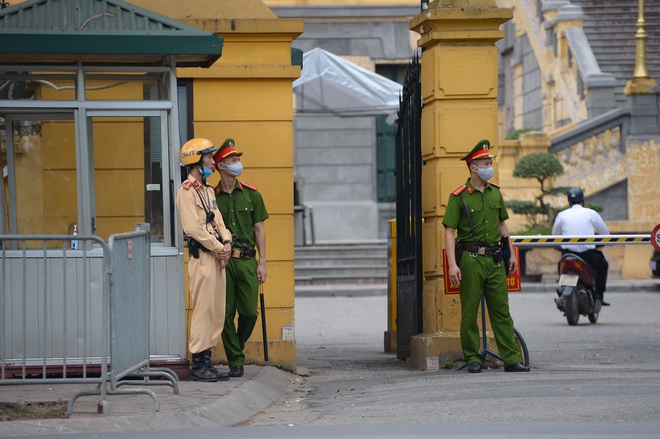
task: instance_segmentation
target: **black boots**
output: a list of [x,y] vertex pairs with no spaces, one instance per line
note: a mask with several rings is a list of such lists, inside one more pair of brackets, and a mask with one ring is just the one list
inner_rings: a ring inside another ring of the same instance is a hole
[[206,352],[209,351],[209,359],[210,357],[210,350],[206,350],[196,354],[192,354],[192,365],[190,371],[190,375],[191,379],[195,381],[208,382],[214,382],[218,381],[218,376],[212,371],[216,369],[211,367],[210,366],[210,360],[208,367],[206,361]]
[[221,372],[211,365],[211,349],[206,349],[208,350],[203,351],[205,362],[207,369],[211,371],[216,376],[218,381],[225,381],[230,379],[230,375]]

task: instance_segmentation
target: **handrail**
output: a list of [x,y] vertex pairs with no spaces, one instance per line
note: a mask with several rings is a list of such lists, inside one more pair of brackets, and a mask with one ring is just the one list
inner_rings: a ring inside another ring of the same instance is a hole
[[601,133],[606,130],[621,125],[621,150],[630,129],[630,124],[631,110],[628,108],[618,108],[610,111],[580,124],[574,128],[558,135],[551,139],[551,146],[548,152],[555,153],[585,139]]

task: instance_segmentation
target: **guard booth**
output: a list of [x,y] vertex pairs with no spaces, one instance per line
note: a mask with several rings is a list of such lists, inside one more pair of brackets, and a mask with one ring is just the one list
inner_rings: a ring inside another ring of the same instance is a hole
[[[96,236],[107,242],[111,235],[138,229],[149,230],[151,270],[151,360],[177,370],[176,363],[186,364],[186,332],[182,233],[175,216],[173,199],[181,181],[179,152],[182,139],[187,139],[189,127],[180,124],[178,98],[176,67],[208,67],[221,56],[223,38],[119,0],[80,0],[74,3],[66,0],[28,0],[0,9],[0,128],[2,179],[0,183],[0,235],[71,235],[75,231],[82,236]],[[63,258],[62,246],[68,243],[48,241],[49,251],[30,248],[29,242],[15,241],[11,250],[25,250],[27,267],[21,269],[30,274],[42,260],[43,253],[49,259]],[[103,257],[91,240],[80,240],[78,250],[65,252],[67,258],[86,258]],[[3,334],[10,339],[15,328],[8,326]],[[7,273],[7,279],[23,276],[18,273]],[[41,256],[30,259],[30,251]],[[75,289],[82,281],[67,287]]]

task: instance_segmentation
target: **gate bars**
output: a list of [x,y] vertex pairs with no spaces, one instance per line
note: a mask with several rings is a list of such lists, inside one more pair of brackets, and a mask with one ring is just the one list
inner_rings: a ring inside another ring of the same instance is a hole
[[[147,231],[111,235],[108,245],[97,236],[65,235],[0,235],[2,260],[0,267],[0,385],[45,384],[96,384],[96,389],[76,391],[68,402],[68,414],[72,413],[75,400],[84,395],[99,395],[98,413],[109,414],[107,395],[140,393],[150,395],[154,402],[154,410],[159,412],[160,404],[155,392],[143,388],[117,389],[124,384],[169,385],[178,394],[177,378],[173,370],[149,368],[150,332],[150,243]],[[78,239],[79,250],[70,250],[70,241]],[[157,381],[148,381],[152,377],[163,378]],[[129,376],[142,379],[123,380]]]
[[422,162],[421,155],[421,121],[422,103],[420,78],[421,66],[416,53],[408,67],[403,88],[403,94],[400,98],[399,116],[396,139],[396,186],[397,282],[397,359],[407,359],[410,355],[410,338],[422,332],[422,289],[423,285],[422,260],[422,218],[421,185]]

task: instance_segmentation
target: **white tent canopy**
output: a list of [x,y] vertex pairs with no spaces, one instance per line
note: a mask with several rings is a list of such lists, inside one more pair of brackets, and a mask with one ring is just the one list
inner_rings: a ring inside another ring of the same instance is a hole
[[303,65],[301,77],[293,83],[293,90],[299,98],[298,102],[297,113],[330,113],[340,116],[362,116],[387,115],[394,118],[399,107],[399,98],[402,92],[402,86],[397,83],[320,48],[315,48],[303,54]]

